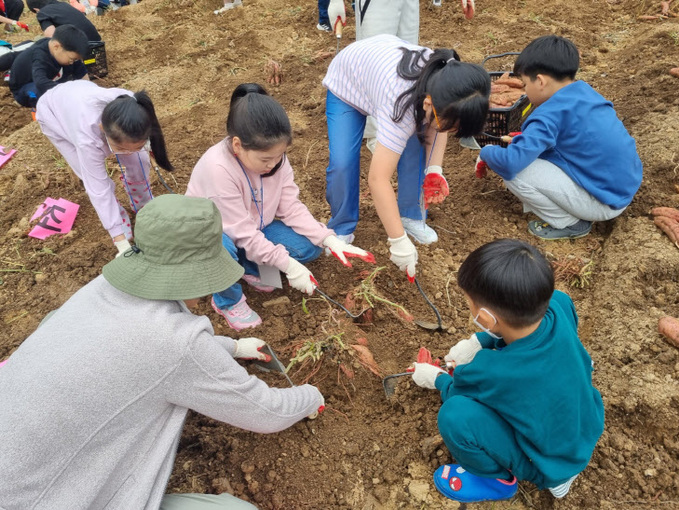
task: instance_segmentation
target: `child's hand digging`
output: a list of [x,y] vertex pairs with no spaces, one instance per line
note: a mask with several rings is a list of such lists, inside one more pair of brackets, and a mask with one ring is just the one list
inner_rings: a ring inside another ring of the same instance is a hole
[[375,259],[372,253],[366,251],[351,244],[344,242],[336,236],[332,235],[323,240],[323,246],[329,249],[332,254],[346,267],[352,267],[352,265],[347,258],[356,257],[364,261],[370,263],[376,263]]
[[445,178],[442,174],[442,170],[441,166],[432,165],[427,168],[425,172],[425,177],[423,185],[425,208],[427,208],[431,204],[441,203],[449,194],[449,189],[448,184]]

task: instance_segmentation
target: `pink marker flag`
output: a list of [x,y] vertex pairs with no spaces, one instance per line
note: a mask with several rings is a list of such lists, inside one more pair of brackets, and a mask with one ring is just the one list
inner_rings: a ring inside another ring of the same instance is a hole
[[6,163],[10,160],[17,151],[14,149],[9,150],[2,146],[0,146],[0,168]]
[[31,221],[38,219],[38,222],[28,235],[35,238],[44,239],[53,234],[65,234],[71,231],[77,213],[80,205],[61,198],[57,200],[49,197],[39,207],[31,218]]

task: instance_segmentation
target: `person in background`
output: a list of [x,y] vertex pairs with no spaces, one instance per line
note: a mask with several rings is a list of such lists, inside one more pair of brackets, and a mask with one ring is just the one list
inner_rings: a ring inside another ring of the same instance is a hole
[[[426,209],[430,204],[442,202],[449,192],[441,167],[449,131],[460,138],[482,132],[489,107],[490,77],[482,67],[468,63],[461,63],[455,50],[420,48],[391,35],[380,35],[350,44],[332,60],[322,84],[327,88],[326,108],[329,145],[326,198],[330,206],[331,218],[327,225],[347,242],[352,242],[359,217],[360,158],[361,140],[367,114],[377,118],[377,143],[368,172],[368,182],[375,208],[388,236],[392,261],[413,281],[418,257],[416,248],[407,235],[423,245],[438,241],[437,233],[426,224]],[[398,200],[390,183],[394,172],[398,172]]]
[[84,14],[67,3],[56,0],[25,0],[30,11],[34,12],[45,37],[51,37],[57,27],[67,24],[73,25],[83,31],[87,37],[88,41],[98,42],[101,41],[101,37],[96,28],[88,18]]
[[20,28],[28,32],[29,28],[26,24],[18,21],[24,9],[23,1],[19,0],[0,0],[0,23],[5,23],[5,31],[11,31],[16,29],[16,27]]
[[0,434],[5,441],[0,458],[0,490],[3,508],[145,510],[255,510],[254,506],[229,494],[165,494],[188,409],[233,426],[257,433],[276,433],[307,417],[314,418],[324,408],[324,398],[316,387],[306,384],[283,389],[271,388],[243,368],[236,359],[268,359],[260,350],[266,343],[260,339],[216,336],[208,318],[191,313],[200,298],[232,285],[244,271],[222,247],[221,216],[210,200],[170,194],[157,197],[139,213],[135,227],[135,247],[103,267],[102,274],[76,292],[26,339],[0,369]]
[[102,224],[113,240],[118,256],[129,249],[132,234],[129,215],[116,199],[114,182],[109,176],[106,166],[106,158],[114,154],[121,172],[120,178],[130,199],[130,206],[136,213],[153,198],[149,181],[151,165],[149,151],[153,152],[154,159],[161,168],[172,172],[173,168],[167,155],[164,138],[151,98],[143,91],[134,93],[121,88],[102,88],[89,81],[79,80],[62,84],[47,91],[38,101],[36,117],[41,129],[81,180]]
[[519,481],[529,481],[541,489],[547,488],[557,498],[565,497],[575,479],[588,465],[596,444],[604,429],[604,408],[600,393],[592,384],[593,362],[577,335],[578,319],[573,302],[567,294],[554,290],[554,278],[551,263],[534,247],[520,240],[502,239],[484,245],[472,252],[458,270],[458,284],[467,299],[474,322],[481,331],[454,345],[444,359],[454,367],[453,376],[433,364],[415,363],[413,381],[421,387],[439,390],[443,402],[438,415],[438,430],[456,463],[440,466],[434,474],[435,487],[446,497],[461,502],[473,502],[508,499],[515,495]]
[[533,212],[541,219],[528,222],[528,228],[531,233],[545,240],[573,239],[585,236],[590,233],[593,221],[607,221],[620,215],[631,202],[642,182],[643,169],[634,140],[618,117],[612,104],[585,82],[574,78],[579,67],[579,51],[569,39],[549,34],[534,40],[518,55],[513,71],[525,84],[526,95],[536,108],[522,125],[522,131],[506,148],[490,145],[483,147],[477,161],[477,176],[484,176],[486,166],[502,177],[508,190],[522,201],[524,212]]
[[89,79],[86,68],[82,60],[89,52],[89,46],[86,34],[72,25],[63,25],[54,30],[52,37],[42,39],[17,55],[12,64],[9,85],[16,102],[22,106],[34,108],[42,95],[58,84],[72,80]]
[[[351,267],[347,257],[357,257],[374,264],[374,258],[370,253],[340,240],[333,231],[317,221],[299,199],[299,189],[294,181],[293,170],[285,154],[292,141],[292,131],[289,119],[282,106],[258,84],[246,83],[238,86],[232,94],[226,125],[227,137],[209,149],[196,164],[188,184],[186,195],[212,199],[220,210],[223,222],[223,244],[227,251],[246,268],[243,279],[258,291],[271,292],[275,288],[262,283],[258,265],[269,265],[285,273],[291,286],[305,294],[312,294],[318,283],[304,264],[316,259],[325,247],[346,266]],[[232,286],[213,295],[212,305],[216,312],[225,318],[231,328],[238,330],[258,326],[263,320],[248,304],[240,284],[234,282]]]

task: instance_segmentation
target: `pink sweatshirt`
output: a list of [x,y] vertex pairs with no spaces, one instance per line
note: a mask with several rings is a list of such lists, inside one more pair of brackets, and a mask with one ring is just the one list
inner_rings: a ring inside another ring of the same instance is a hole
[[[133,95],[130,91],[118,88],[102,88],[87,80],[77,80],[61,84],[49,90],[39,99],[36,110],[36,117],[42,131],[51,141],[75,173],[80,178],[104,228],[114,237],[123,233],[122,219],[115,193],[115,184],[108,175],[105,160],[111,153],[104,135],[99,126],[103,110],[109,102],[121,95]],[[150,168],[149,152],[141,151],[137,153],[118,156],[121,164],[127,169],[128,180],[138,181],[143,179],[142,172]]]
[[[290,257],[284,246],[274,244],[266,239],[260,228],[260,211],[262,224],[265,228],[275,219],[279,219],[297,233],[306,237],[315,245],[321,245],[322,240],[335,233],[316,220],[298,197],[299,189],[294,181],[293,170],[287,158],[282,166],[272,177],[262,177],[241,166],[231,150],[228,137],[208,149],[194,167],[186,192],[188,196],[208,198],[216,204],[222,216],[223,231],[237,247],[245,250],[248,259],[258,264],[272,265],[285,273]],[[253,201],[253,192],[259,202],[263,198],[261,205]]]

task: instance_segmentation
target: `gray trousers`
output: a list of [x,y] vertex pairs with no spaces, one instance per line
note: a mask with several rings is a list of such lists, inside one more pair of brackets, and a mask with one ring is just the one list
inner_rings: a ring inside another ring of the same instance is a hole
[[518,174],[511,181],[504,180],[507,189],[521,200],[524,212],[531,212],[555,228],[560,229],[573,225],[580,220],[595,221],[605,221],[617,217],[626,209],[613,209],[607,205],[600,202],[588,192],[577,184],[557,166],[545,160],[537,159]]
[[227,493],[217,495],[199,494],[167,494],[164,496],[160,506],[160,510],[257,510],[257,507],[249,503]]

